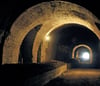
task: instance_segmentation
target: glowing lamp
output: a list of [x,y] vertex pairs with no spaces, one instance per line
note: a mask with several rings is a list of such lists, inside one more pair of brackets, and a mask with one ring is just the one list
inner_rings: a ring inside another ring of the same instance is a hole
[[46,36],[45,39],[47,41],[51,40],[50,39],[50,36]]
[[88,52],[84,52],[81,57],[83,60],[88,61],[90,58],[90,54]]

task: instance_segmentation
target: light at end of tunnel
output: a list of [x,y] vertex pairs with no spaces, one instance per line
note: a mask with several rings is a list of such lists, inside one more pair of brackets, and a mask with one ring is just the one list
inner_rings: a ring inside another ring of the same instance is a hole
[[49,41],[50,40],[50,36],[47,35],[45,38],[46,41]]
[[81,57],[83,60],[88,61],[90,58],[90,54],[88,52],[84,52]]

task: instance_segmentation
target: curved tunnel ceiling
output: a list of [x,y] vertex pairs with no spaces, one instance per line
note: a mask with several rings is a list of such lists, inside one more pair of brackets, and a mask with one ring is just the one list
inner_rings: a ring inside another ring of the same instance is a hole
[[5,41],[3,51],[3,60],[2,62],[3,64],[8,63],[18,63],[18,59],[20,50],[20,47],[23,41],[23,40],[27,34],[32,28],[37,26],[38,25],[42,24],[42,26],[40,30],[38,32],[35,38],[33,45],[32,52],[33,58],[33,62],[37,63],[37,52],[40,45],[41,41],[43,41],[41,52],[41,62],[45,62],[46,60],[45,55],[46,53],[44,52],[47,44],[46,43],[44,37],[49,34],[52,30],[56,29],[61,26],[65,24],[68,24],[73,23],[82,25],[88,28],[89,29],[100,39],[100,32],[98,28],[97,26],[96,28],[95,22],[98,23],[100,23],[100,21],[90,12],[84,8],[80,6],[69,2],[63,1],[51,1],[49,2],[44,2],[34,6],[28,9],[20,15],[17,19],[13,24],[10,30],[11,34],[9,35]]
[[[99,38],[95,35],[97,34],[95,34],[90,30],[86,27],[82,25],[76,24],[72,23],[74,24],[66,24],[62,26],[57,29],[53,30],[49,35],[49,36],[53,34],[53,35],[57,35],[56,38],[61,37],[59,38],[66,39],[65,41],[67,42],[61,41],[61,42],[68,43],[67,41],[69,40],[73,40],[71,39],[76,38],[75,42],[76,41],[78,41],[76,45],[79,43],[84,43],[88,44],[92,42],[92,44],[95,42],[99,43],[98,42]],[[60,40],[58,41],[60,42]]]

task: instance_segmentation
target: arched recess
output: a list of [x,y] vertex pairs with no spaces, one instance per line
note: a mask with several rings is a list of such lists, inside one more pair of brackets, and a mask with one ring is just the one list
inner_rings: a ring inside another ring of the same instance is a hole
[[75,59],[75,52],[78,48],[83,47],[87,48],[89,50],[90,54],[90,62],[86,64],[91,64],[93,60],[93,56],[92,49],[88,46],[84,44],[81,44],[76,46],[73,48],[72,54],[72,58]]
[[100,32],[98,28],[96,27],[95,22],[100,23],[100,21],[90,12],[84,8],[80,6],[69,2],[63,1],[52,1],[48,2],[44,2],[37,5],[33,6],[32,7],[28,9],[19,16],[13,24],[10,30],[11,34],[9,35],[5,41],[3,49],[3,59],[2,63],[5,64],[14,63],[18,63],[18,60],[20,48],[21,45],[23,40],[29,31],[34,27],[40,24],[44,24],[38,32],[34,41],[32,50],[33,60],[34,63],[37,63],[37,55],[38,49],[42,40],[43,40],[43,42],[41,48],[41,62],[43,62],[47,61],[46,59],[44,50],[46,49],[47,44],[45,42],[45,36],[47,35],[53,30],[65,24],[73,23],[82,25],[89,28],[94,33],[96,34],[99,39],[100,39]]
[[23,40],[23,41],[20,47],[20,50],[18,62],[20,64],[31,64],[32,62],[33,55],[32,54],[32,49],[35,37],[37,33],[40,29],[42,25],[42,24],[35,26],[25,37]]

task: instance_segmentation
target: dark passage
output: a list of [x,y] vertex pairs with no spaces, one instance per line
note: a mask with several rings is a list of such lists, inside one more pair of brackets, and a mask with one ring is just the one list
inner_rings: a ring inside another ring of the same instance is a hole
[[72,58],[72,52],[73,48],[77,45],[84,44],[88,46],[92,49],[93,53],[93,64],[91,65],[97,65],[98,62],[99,64],[98,59],[99,59],[98,54],[99,47],[98,46],[99,40],[95,34],[87,28],[83,26],[75,24],[68,24],[70,25],[65,25],[61,27],[59,27],[59,29],[52,31],[49,36],[50,36],[51,39],[50,40],[48,43],[49,45],[48,49],[49,53],[49,58],[55,57],[53,59],[59,60],[65,62],[70,63],[74,63],[76,62],[77,64],[77,61],[74,61]]

